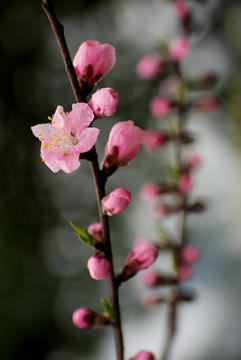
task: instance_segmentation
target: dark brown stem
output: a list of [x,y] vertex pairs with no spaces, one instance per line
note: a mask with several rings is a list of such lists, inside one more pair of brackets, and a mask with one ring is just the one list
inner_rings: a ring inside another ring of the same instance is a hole
[[[123,339],[121,325],[119,299],[119,286],[116,278],[114,272],[113,259],[110,238],[108,216],[102,212],[101,200],[105,194],[105,190],[106,176],[100,172],[95,145],[87,154],[85,158],[89,160],[95,184],[100,220],[102,227],[103,238],[102,240],[106,250],[105,249],[106,257],[111,265],[110,275],[108,279],[111,304],[115,311],[116,317],[113,325],[116,349],[117,359],[122,360],[124,359],[124,352]],[[52,27],[60,49],[64,61],[65,67],[67,73],[77,102],[86,102],[86,94],[81,91],[75,71],[72,62],[66,42],[64,34],[64,27],[58,20],[50,0],[42,0],[42,6],[49,20]]]
[[42,7],[46,14],[52,27],[54,33],[60,49],[68,76],[75,96],[77,102],[85,102],[86,100],[80,88],[72,62],[66,42],[64,34],[64,28],[62,24],[58,20],[53,8],[52,4],[50,0],[42,0]]

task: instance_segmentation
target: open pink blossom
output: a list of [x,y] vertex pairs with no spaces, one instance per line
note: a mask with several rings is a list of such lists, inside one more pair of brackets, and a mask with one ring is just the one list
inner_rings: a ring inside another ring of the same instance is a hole
[[100,130],[93,127],[88,127],[93,120],[94,116],[93,112],[87,104],[83,103],[72,104],[72,110],[69,114],[65,114],[62,106],[58,106],[54,115],[53,116],[51,124],[42,124],[32,127],[33,134],[42,142],[41,149],[41,155],[45,163],[54,173],[60,170],[60,169],[67,173],[71,173],[80,167],[79,155],[88,151],[93,147],[97,139]]
[[98,327],[106,324],[110,321],[101,314],[97,313],[94,311],[90,309],[86,308],[80,308],[76,310],[75,310],[72,317],[74,325],[81,329],[89,329],[94,327]]
[[140,148],[140,145],[146,141],[147,137],[147,133],[138,127],[134,125],[134,121],[128,120],[130,121],[119,122],[113,126],[110,132],[108,141],[105,148],[105,154],[108,155],[113,153],[113,147],[117,150],[116,160],[121,161],[119,160],[126,159],[126,163],[135,158]]
[[101,202],[104,209],[107,213],[110,216],[114,214],[118,214],[124,212],[127,207],[131,201],[131,195],[129,191],[122,188],[118,188],[114,190],[110,193],[110,194],[103,198]]
[[100,241],[101,241],[102,235],[102,227],[101,223],[98,222],[90,224],[88,228],[88,232],[95,240]]
[[182,60],[189,55],[190,49],[191,48],[190,41],[187,37],[183,36],[178,36],[171,41],[169,45],[169,55],[173,61],[178,61]]
[[140,190],[140,194],[141,198],[145,201],[148,201],[157,196],[161,194],[162,194],[162,188],[160,184],[152,182],[148,182],[142,186]]
[[[115,62],[116,57],[115,56],[115,48],[108,44],[102,44],[98,41],[93,40],[89,40],[82,43],[78,50],[73,60],[73,65],[75,69],[78,78],[81,78],[87,74],[85,74],[87,66],[91,65],[92,67],[91,75],[89,76],[92,80],[96,77],[101,75],[101,77],[105,76],[111,69]],[[101,79],[99,77],[98,81]]]
[[159,118],[167,116],[171,111],[173,107],[171,102],[168,98],[158,95],[153,98],[150,103],[150,111],[153,117],[154,116],[155,118]]
[[136,356],[131,359],[132,360],[155,360],[154,356],[151,352],[142,350],[142,351],[139,352]]
[[110,265],[107,259],[106,259],[97,255],[95,255],[90,258],[87,263],[87,267],[90,273],[90,275],[93,279],[100,280],[104,279],[108,277],[110,273]]
[[173,6],[176,13],[179,18],[183,20],[187,18],[190,14],[191,10],[191,6],[190,5],[187,1],[183,0],[177,0],[173,2]]
[[119,95],[114,89],[110,88],[101,88],[96,91],[92,96],[91,100],[89,101],[89,105],[97,117],[100,118],[104,116],[110,116],[114,114],[118,105],[119,101]]
[[144,79],[152,79],[156,77],[160,71],[163,63],[163,58],[160,54],[154,53],[152,54],[147,54],[142,57],[137,64],[136,71],[137,74],[139,78]]
[[161,146],[164,145],[165,141],[167,140],[167,136],[160,130],[156,129],[150,129],[146,132],[148,136],[146,143],[145,141],[144,145],[145,149],[149,151],[155,151],[159,149],[160,149]]

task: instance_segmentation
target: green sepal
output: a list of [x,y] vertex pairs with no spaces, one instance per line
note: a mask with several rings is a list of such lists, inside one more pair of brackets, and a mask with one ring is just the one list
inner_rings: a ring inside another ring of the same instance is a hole
[[169,177],[173,182],[178,183],[179,180],[181,175],[181,172],[179,167],[171,166],[172,165],[167,165],[166,168],[167,173]]
[[172,241],[171,235],[159,224],[157,222],[154,227],[158,239],[157,242],[158,245],[163,248],[167,248],[171,245]]
[[70,225],[72,226],[75,231],[74,234],[76,234],[79,238],[82,241],[87,245],[91,247],[92,248],[94,248],[94,240],[92,236],[90,235],[86,229],[81,228],[72,222],[70,220]]
[[103,306],[104,313],[109,317],[111,318],[115,318],[116,316],[115,311],[111,305],[109,300],[106,296],[105,298],[101,298],[100,300]]

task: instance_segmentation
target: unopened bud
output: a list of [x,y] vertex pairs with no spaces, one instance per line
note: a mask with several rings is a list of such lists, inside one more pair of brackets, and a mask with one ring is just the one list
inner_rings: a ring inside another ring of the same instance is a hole
[[105,325],[109,323],[109,320],[101,314],[97,313],[94,311],[90,309],[86,308],[79,308],[73,313],[73,317],[72,317],[74,325],[81,329],[89,329],[95,327],[99,327]]
[[109,216],[110,216],[114,214],[118,214],[124,212],[127,207],[131,201],[131,195],[129,191],[122,188],[118,188],[111,192],[110,194],[103,198],[101,202],[104,209]]
[[141,351],[134,357],[130,359],[132,360],[155,360],[154,355],[150,352],[142,350],[143,351]]
[[90,273],[90,275],[93,279],[100,280],[104,279],[108,277],[110,273],[110,264],[108,260],[103,257],[101,257],[97,255],[95,255],[90,258],[87,263],[87,267]]

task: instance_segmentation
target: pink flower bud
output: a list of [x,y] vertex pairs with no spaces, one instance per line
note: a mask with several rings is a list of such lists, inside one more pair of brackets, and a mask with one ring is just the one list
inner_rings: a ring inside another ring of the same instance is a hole
[[110,194],[103,198],[101,202],[104,209],[107,213],[110,216],[114,214],[118,214],[124,212],[124,211],[131,201],[131,195],[129,191],[122,188],[118,188],[114,190],[110,193]]
[[158,203],[154,204],[151,210],[151,216],[155,219],[157,220],[164,216],[168,215],[175,211],[176,209],[169,205],[165,203]]
[[87,267],[90,273],[90,275],[93,279],[100,280],[104,279],[108,277],[110,273],[110,265],[107,259],[106,259],[97,255],[95,255],[90,258],[87,263]]
[[189,263],[193,263],[197,261],[199,259],[200,255],[200,250],[195,246],[190,244],[183,247],[183,248],[181,252],[181,259]]
[[189,173],[183,173],[180,178],[179,181],[178,186],[179,190],[183,193],[186,193],[190,191],[191,190],[193,186],[193,182],[192,178]]
[[193,274],[193,270],[192,266],[188,265],[190,264],[185,263],[181,263],[178,268],[178,276],[180,280],[188,280]]
[[146,307],[150,307],[159,303],[163,302],[164,300],[163,298],[159,297],[155,294],[151,293],[147,294],[144,294],[142,297],[141,301],[143,306]]
[[150,105],[150,111],[153,117],[159,118],[167,116],[171,111],[173,107],[171,102],[169,99],[158,95],[151,100]]
[[133,249],[127,256],[125,260],[125,265],[129,267],[135,273],[141,270],[146,269],[152,265],[156,260],[158,256],[159,252],[158,248],[152,243],[149,240],[141,238],[136,241]]
[[151,269],[144,272],[142,278],[144,285],[148,287],[152,287],[158,285],[160,277],[157,271],[155,270],[151,270]]
[[92,96],[91,100],[89,101],[89,105],[92,110],[97,117],[100,118],[104,116],[110,116],[114,114],[118,105],[119,101],[119,95],[114,89],[110,88],[102,88],[97,90]]
[[[74,58],[73,63],[76,73],[78,78],[86,77],[86,75],[89,79],[93,79],[99,75],[104,76],[110,71],[113,66],[115,62],[115,51],[114,47],[108,44],[102,44],[98,41],[90,40],[82,43],[77,52]],[[85,73],[87,65],[92,65],[92,70],[94,71],[89,72],[89,76]]]
[[127,160],[126,165],[130,160],[134,159],[138,152],[141,144],[145,142],[147,138],[147,133],[138,127],[134,125],[133,121],[129,120],[129,121],[120,122],[114,125],[111,130],[109,136],[107,144],[105,148],[105,155],[112,154],[114,146],[117,151],[116,160],[121,161],[119,160],[125,159]]
[[199,153],[193,153],[195,152],[191,153],[190,153],[186,162],[185,166],[187,169],[191,169],[200,165],[202,161],[202,158]]
[[189,55],[190,49],[191,47],[190,42],[188,38],[183,36],[178,36],[171,41],[169,45],[169,55],[173,61],[178,61],[182,60]]
[[88,228],[88,232],[95,240],[100,241],[101,241],[102,236],[102,232],[101,223],[98,222],[90,224]]
[[145,201],[151,200],[152,198],[157,196],[158,195],[162,194],[162,187],[157,183],[150,182],[143,185],[140,190],[140,194],[141,198]]
[[193,104],[195,105],[193,105],[195,109],[206,112],[210,112],[214,111],[219,107],[220,103],[218,99],[218,98],[212,96],[208,96],[200,99]]
[[90,309],[86,308],[80,308],[76,310],[75,311],[72,317],[74,325],[81,329],[89,329],[93,327],[97,327],[108,323],[108,319],[107,319],[102,315],[97,313]]
[[152,79],[156,77],[160,71],[163,63],[163,57],[159,54],[154,54],[147,54],[143,56],[137,64],[136,71],[139,78],[144,79]]
[[177,0],[173,2],[174,9],[177,15],[180,19],[184,20],[189,16],[191,11],[191,7],[189,3],[187,1],[183,0]]
[[154,355],[150,352],[146,351],[142,350],[144,351],[140,351],[136,356],[131,359],[132,360],[155,360]]
[[147,140],[144,144],[145,149],[149,151],[155,151],[159,149],[165,142],[167,137],[166,136],[162,131],[155,129],[151,129],[146,132],[148,136]]

